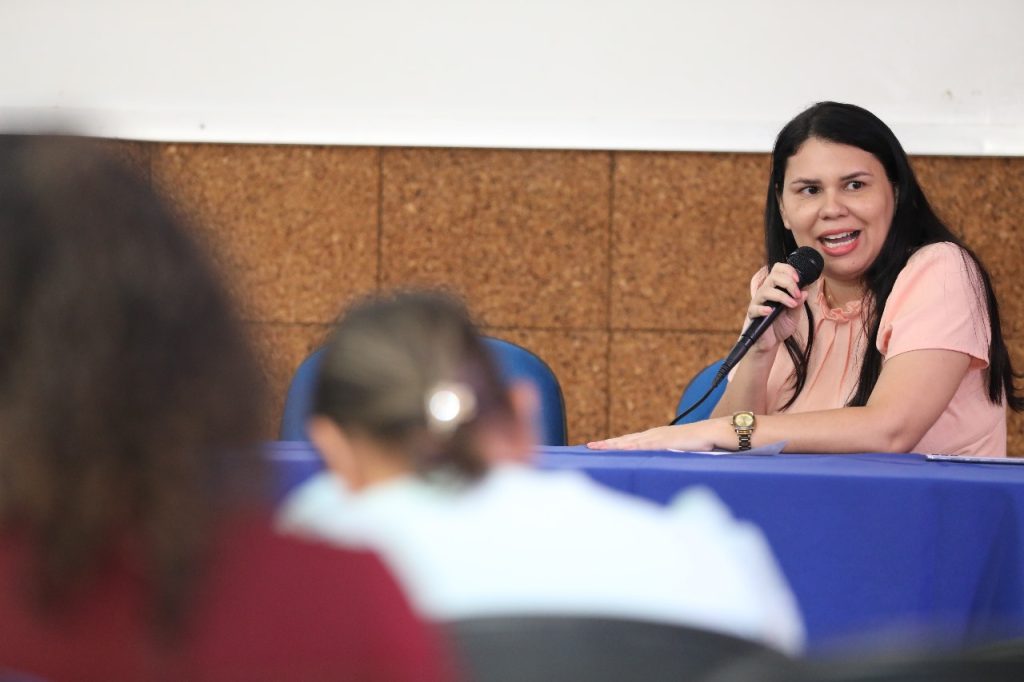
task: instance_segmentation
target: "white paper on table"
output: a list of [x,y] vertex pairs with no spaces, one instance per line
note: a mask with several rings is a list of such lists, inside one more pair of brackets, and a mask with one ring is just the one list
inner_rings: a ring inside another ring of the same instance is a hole
[[1011,464],[1024,465],[1024,458],[1008,457],[995,457],[967,456],[936,454],[927,454],[926,459],[930,461],[964,462],[971,463],[994,464]]
[[780,454],[788,441],[779,441],[743,451],[720,450],[704,451],[697,451],[669,449],[672,452],[711,455],[719,456],[720,455],[773,455]]

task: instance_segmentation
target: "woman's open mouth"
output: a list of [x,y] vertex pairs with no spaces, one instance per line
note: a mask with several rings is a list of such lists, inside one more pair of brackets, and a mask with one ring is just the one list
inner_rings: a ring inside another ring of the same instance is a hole
[[860,230],[852,230],[844,232],[831,234],[820,237],[819,241],[823,246],[823,250],[827,255],[834,256],[840,256],[850,252],[855,248],[860,234]]

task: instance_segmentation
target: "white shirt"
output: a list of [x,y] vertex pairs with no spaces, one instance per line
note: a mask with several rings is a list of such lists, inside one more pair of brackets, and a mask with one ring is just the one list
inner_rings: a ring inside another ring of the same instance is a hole
[[409,476],[352,495],[333,474],[319,474],[296,490],[283,504],[278,521],[285,530],[376,550],[390,567],[420,611],[428,618],[441,621],[485,615],[539,614],[588,615],[663,621],[711,629],[759,641],[794,654],[803,647],[804,633],[796,603],[760,530],[735,518],[708,488],[692,488],[680,494],[668,508],[606,488],[579,473],[542,471],[506,464],[489,472],[481,482],[454,489]]

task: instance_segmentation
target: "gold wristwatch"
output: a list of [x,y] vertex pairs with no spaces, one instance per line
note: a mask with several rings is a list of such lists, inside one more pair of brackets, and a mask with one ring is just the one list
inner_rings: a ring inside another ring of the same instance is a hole
[[737,435],[739,444],[738,451],[745,451],[751,449],[751,437],[754,431],[756,425],[756,421],[754,413],[749,411],[741,411],[733,414],[731,421],[732,426]]

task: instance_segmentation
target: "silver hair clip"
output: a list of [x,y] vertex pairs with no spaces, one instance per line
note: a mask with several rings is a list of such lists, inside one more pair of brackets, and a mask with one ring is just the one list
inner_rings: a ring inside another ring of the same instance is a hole
[[428,391],[425,398],[425,409],[428,429],[433,432],[443,434],[451,433],[460,425],[471,419],[476,413],[476,399],[472,388],[465,383],[445,382],[437,384]]

